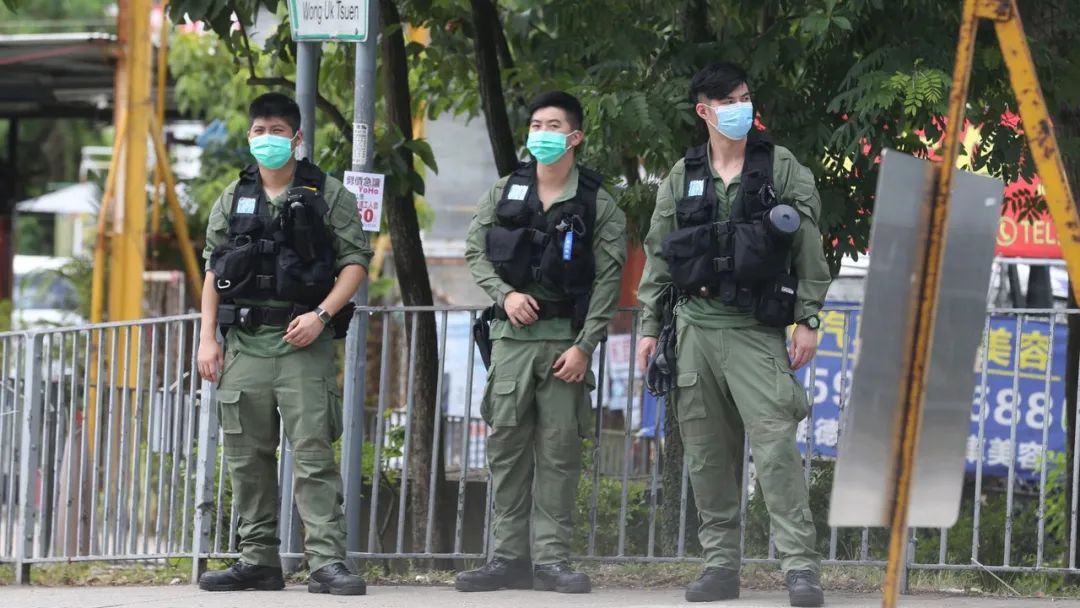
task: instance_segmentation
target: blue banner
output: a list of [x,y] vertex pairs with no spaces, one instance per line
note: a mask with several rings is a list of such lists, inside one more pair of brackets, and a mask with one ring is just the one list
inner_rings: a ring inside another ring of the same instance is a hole
[[[1046,448],[1048,458],[1065,450],[1064,379],[1067,325],[1056,323],[1051,337],[1050,321],[1001,315],[991,317],[989,331],[973,365],[974,390],[971,413],[971,425],[967,438],[967,472],[974,473],[981,456],[983,476],[1007,477],[1010,460],[1014,461],[1017,479],[1038,480],[1044,454],[1043,429],[1048,424]],[[835,458],[840,434],[840,411],[849,395],[861,314],[856,305],[831,302],[822,317],[816,361],[796,372],[813,402],[812,417],[803,421],[798,430],[798,444],[804,456],[808,440],[812,443],[815,457]],[[663,410],[663,400],[657,400],[646,392],[642,403],[641,436],[653,437],[657,405]],[[1011,441],[1013,408],[1019,398],[1015,442]],[[980,417],[984,418],[983,442],[979,442]],[[873,346],[870,342],[862,356],[873,356]]]
[[[971,425],[967,439],[967,472],[974,473],[981,456],[983,476],[1007,477],[1010,460],[1014,460],[1017,478],[1029,480],[1038,479],[1044,452],[1043,428],[1048,425],[1046,449],[1051,455],[1065,448],[1064,411],[1064,379],[1067,326],[1057,322],[1051,336],[1050,321],[1003,316],[991,316],[989,330],[972,368],[975,387],[972,403]],[[818,354],[815,363],[797,372],[813,401],[812,420],[804,420],[799,428],[798,440],[804,455],[808,438],[812,442],[815,456],[836,457],[840,412],[849,394],[861,313],[851,305],[829,304],[832,309],[823,312]],[[1013,406],[1018,402],[1015,443],[1011,439]],[[982,446],[978,440],[980,417],[985,419]],[[861,356],[872,356],[874,346],[870,343],[862,346],[868,349]]]

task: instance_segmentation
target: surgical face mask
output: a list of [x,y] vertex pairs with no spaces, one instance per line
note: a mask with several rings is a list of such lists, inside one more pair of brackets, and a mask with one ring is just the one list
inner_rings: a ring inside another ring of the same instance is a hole
[[741,102],[733,104],[712,107],[716,115],[717,122],[714,127],[719,133],[732,140],[741,140],[745,138],[752,126],[754,117],[752,102]]
[[558,161],[568,149],[567,140],[569,134],[552,131],[534,131],[529,134],[527,141],[527,148],[540,164],[550,165]]
[[264,134],[249,139],[249,148],[259,165],[271,170],[278,169],[285,165],[293,154],[292,141],[296,136],[292,138],[269,134]]

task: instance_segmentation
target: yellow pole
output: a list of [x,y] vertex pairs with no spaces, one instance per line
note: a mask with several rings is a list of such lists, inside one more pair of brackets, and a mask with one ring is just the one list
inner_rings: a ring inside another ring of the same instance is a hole
[[122,223],[114,227],[120,255],[112,266],[115,280],[109,282],[116,289],[110,289],[109,316],[111,321],[140,319],[142,315],[143,289],[143,275],[145,267],[146,221],[147,142],[152,109],[150,88],[151,80],[149,24],[151,0],[130,0],[130,34],[128,50],[129,89],[127,119],[127,140],[125,146],[124,210]]
[[975,0],[965,0],[950,95],[948,121],[941,162],[937,164],[926,249],[923,261],[924,267],[918,291],[919,301],[914,314],[914,334],[911,339],[910,370],[902,407],[899,413],[901,434],[894,449],[898,454],[887,566],[883,592],[883,608],[894,608],[898,600],[901,574],[905,564],[908,530],[907,524],[914,468],[922,419],[931,339],[934,329],[946,235],[945,231],[952,180],[960,143],[960,135],[965,118],[966,101],[974,52],[977,23]]
[[[156,61],[157,65],[156,106],[156,128],[163,129],[165,120],[165,97],[167,85],[167,56],[169,29],[167,14],[169,0],[164,0],[161,9],[162,14]],[[160,234],[161,220],[161,188],[163,181],[160,164],[156,164],[154,168],[154,178],[153,203],[151,209],[151,245],[154,259],[158,258],[158,239]]]
[[91,323],[102,323],[102,317],[104,294],[104,272],[107,242],[107,219],[111,201],[114,196],[120,159],[126,134],[126,113],[121,111],[115,132],[110,165],[98,214],[92,275],[91,310],[90,317]]
[[203,276],[195,256],[184,214],[175,193],[175,180],[168,162],[168,158],[161,129],[155,121],[151,130],[153,142],[157,159],[157,167],[164,179],[166,196],[177,237],[185,269],[193,291],[195,301],[200,301],[203,282]]

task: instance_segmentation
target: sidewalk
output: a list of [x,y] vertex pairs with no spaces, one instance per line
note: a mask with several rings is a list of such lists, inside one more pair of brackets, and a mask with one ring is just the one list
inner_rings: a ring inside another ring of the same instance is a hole
[[[357,606],[376,608],[548,608],[646,608],[691,605],[684,602],[681,590],[645,591],[641,590],[599,589],[590,594],[573,596],[525,591],[463,594],[446,587],[371,587],[366,597],[337,597],[308,594],[305,586],[290,586],[283,592],[205,593],[190,585],[154,587],[0,587],[0,606],[7,608],[119,608],[131,606],[141,608],[311,608],[338,606]],[[1047,607],[1080,608],[1079,600],[1000,599],[921,595],[903,597],[899,605],[916,607],[981,608]],[[745,592],[740,600],[706,605],[745,608],[780,608],[788,606],[786,593]],[[880,597],[871,595],[827,594],[826,606],[861,608],[878,608],[881,603]]]

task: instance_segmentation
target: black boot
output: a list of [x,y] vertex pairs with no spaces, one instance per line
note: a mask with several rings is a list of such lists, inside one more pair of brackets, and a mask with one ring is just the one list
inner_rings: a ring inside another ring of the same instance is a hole
[[787,572],[786,577],[789,590],[790,605],[794,607],[805,607],[810,608],[824,606],[823,592],[818,573],[811,570],[793,570]]
[[258,566],[239,561],[225,570],[204,572],[199,579],[199,588],[205,591],[240,591],[250,589],[269,591],[282,590],[285,586],[281,567]]
[[533,589],[539,591],[553,591],[561,593],[589,593],[591,589],[591,583],[589,577],[585,574],[576,572],[565,562],[555,564],[535,566],[533,574],[534,581]]
[[463,572],[457,575],[455,582],[455,587],[458,591],[473,592],[493,591],[505,588],[512,589],[531,589],[533,582],[530,562],[526,560],[510,560],[496,557],[479,569]]
[[716,567],[707,567],[698,578],[689,584],[685,593],[685,599],[689,602],[705,602],[736,599],[740,596],[740,580],[738,571],[726,568]]
[[311,573],[308,584],[308,592],[313,593],[328,593],[334,595],[366,595],[366,582],[359,576],[351,573],[347,567],[342,562],[336,562],[325,566]]

